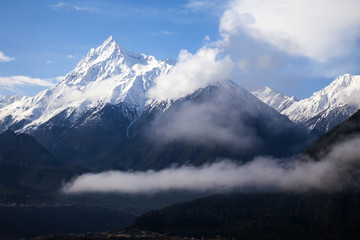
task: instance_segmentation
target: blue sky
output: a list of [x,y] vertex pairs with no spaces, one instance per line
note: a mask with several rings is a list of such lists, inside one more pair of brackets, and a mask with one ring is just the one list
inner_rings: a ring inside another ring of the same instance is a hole
[[[236,1],[204,0],[107,0],[71,1],[39,0],[35,1],[21,0],[1,0],[0,17],[0,95],[19,94],[32,96],[42,89],[46,88],[58,81],[57,77],[65,75],[74,68],[90,49],[98,46],[111,35],[128,50],[153,55],[159,59],[171,58],[176,60],[180,50],[185,49],[193,53],[206,44],[224,38],[224,33],[229,34],[231,40],[222,53],[230,55],[235,64],[232,78],[242,86],[251,90],[267,85],[288,94],[301,98],[308,97],[313,92],[322,88],[331,82],[336,76],[346,73],[359,74],[360,70],[359,38],[356,32],[352,38],[352,47],[334,56],[326,54],[329,50],[339,46],[343,40],[329,42],[323,52],[314,51],[316,45],[306,40],[299,41],[299,46],[304,47],[305,55],[300,51],[294,51],[281,45],[281,41],[273,43],[264,33],[274,29],[265,24],[257,26],[253,29],[237,23],[244,15],[241,11],[245,9],[240,0]],[[340,33],[344,30],[359,31],[359,23],[355,15],[337,29],[324,29],[325,34]],[[260,23],[261,15],[247,4],[249,15]],[[224,23],[225,12],[231,10],[233,14],[230,22]],[[270,15],[266,18],[274,23],[278,20]],[[309,34],[305,31],[294,33],[290,31],[289,34]],[[314,38],[315,43],[324,40]],[[32,79],[37,79],[36,84],[31,83]],[[338,11],[338,6],[333,5],[334,9]],[[282,27],[285,31],[292,28]],[[321,9],[321,5],[312,7]],[[241,17],[237,21],[236,14]],[[24,76],[27,80],[17,76]]]

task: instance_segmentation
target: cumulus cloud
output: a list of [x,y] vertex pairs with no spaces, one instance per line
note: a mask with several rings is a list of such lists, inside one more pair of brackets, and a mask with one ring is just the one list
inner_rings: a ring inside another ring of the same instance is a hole
[[160,75],[155,82],[155,86],[150,89],[148,93],[150,98],[159,99],[177,99],[185,96],[200,88],[219,81],[229,78],[232,70],[233,64],[228,56],[221,57],[221,51],[219,48],[205,47],[200,48],[194,55],[185,50],[182,50],[179,55],[177,64],[173,68],[170,73]]
[[356,138],[344,142],[334,147],[331,152],[320,161],[316,162],[311,161],[279,160],[259,157],[248,163],[240,165],[229,161],[224,161],[199,167],[187,166],[166,169],[158,171],[134,172],[110,171],[99,173],[91,173],[82,175],[72,180],[64,186],[63,191],[69,194],[74,193],[95,192],[106,193],[110,192],[127,193],[147,193],[174,190],[186,190],[195,191],[241,189],[266,189],[300,191],[312,190],[329,191],[335,191],[358,185],[358,181],[360,162],[360,138]]
[[47,80],[37,78],[33,78],[26,76],[12,76],[4,77],[0,76],[0,86],[10,88],[18,86],[33,85],[45,87],[53,87],[54,85],[54,79],[45,79]]
[[0,53],[0,62],[8,62],[13,60],[16,58],[6,56],[1,50]]
[[332,0],[320,0],[316,1],[306,0],[285,0],[281,1],[275,0],[233,0],[223,15],[220,22],[220,30],[224,37],[228,37],[242,33],[247,35],[256,40],[264,41],[292,55],[305,56],[320,61],[326,61],[334,57],[341,57],[350,54],[353,49],[356,49],[356,45],[360,35],[360,16],[357,9],[360,9],[360,2],[357,0],[346,0],[342,1]]

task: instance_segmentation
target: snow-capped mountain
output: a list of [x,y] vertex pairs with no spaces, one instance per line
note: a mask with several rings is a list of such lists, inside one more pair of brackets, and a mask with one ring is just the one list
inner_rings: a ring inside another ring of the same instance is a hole
[[328,131],[333,127],[348,118],[360,108],[360,75],[354,76],[346,74],[337,78],[329,85],[323,89],[315,93],[310,97],[294,103],[288,108],[281,112],[286,115],[293,121],[297,123],[301,122],[306,124],[311,129],[322,134]]
[[254,95],[259,99],[270,106],[275,109],[279,112],[281,112],[286,109],[295,102],[298,100],[294,97],[295,96],[290,97],[280,92],[278,92],[266,86],[262,89],[256,91],[250,92]]
[[115,105],[122,103],[126,103],[126,108],[122,109],[125,116],[131,121],[139,115],[140,115],[147,99],[146,92],[153,84],[156,77],[161,73],[166,73],[173,67],[163,61],[156,60],[155,57],[142,54],[136,54],[128,51],[115,42],[114,37],[109,37],[102,45],[95,49],[91,49],[85,58],[81,60],[74,70],[67,74],[64,79],[55,87],[44,91],[31,98],[18,99],[12,103],[4,104],[4,107],[0,109],[0,119],[2,129],[10,128],[24,132],[28,132],[35,131],[38,126],[46,123],[56,116],[60,114],[64,120],[66,119],[73,123],[91,110],[93,112],[81,121],[84,123],[94,118],[96,113],[108,104]]
[[220,158],[249,159],[258,154],[282,156],[300,149],[299,145],[307,142],[303,129],[295,128],[293,123],[250,93],[229,80],[220,79],[217,83],[199,89],[185,97],[171,100],[149,99],[147,93],[155,83],[157,76],[170,73],[174,66],[165,61],[160,61],[151,56],[129,52],[118,44],[111,36],[99,47],[91,50],[65,78],[54,87],[41,92],[33,97],[5,101],[0,111],[0,130],[9,129],[30,134],[60,160],[89,168],[100,169],[115,167],[124,169],[135,168],[139,169],[160,168],[176,163],[184,163],[188,161],[198,164]]
[[253,92],[259,99],[271,106],[283,114],[289,117],[289,119],[296,123],[304,124],[317,135],[321,135],[328,131],[336,125],[344,121],[360,108],[360,75],[353,76],[349,74],[346,74],[337,78],[329,85],[323,89],[315,93],[310,97],[299,101],[295,101],[287,107],[283,108],[278,106],[285,106],[288,101],[289,97],[277,94],[269,88]]

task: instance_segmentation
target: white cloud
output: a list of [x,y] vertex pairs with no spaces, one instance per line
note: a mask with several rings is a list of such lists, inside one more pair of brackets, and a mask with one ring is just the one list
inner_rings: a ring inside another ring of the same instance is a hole
[[92,7],[78,6],[74,6],[74,9],[77,11],[85,11],[92,12],[96,11],[96,9]]
[[48,60],[46,60],[46,64],[52,64],[53,62],[54,61]]
[[17,76],[1,77],[0,75],[0,86],[2,87],[11,88],[21,86],[29,86],[33,85],[45,87],[52,87],[54,86],[53,79],[48,79],[46,80],[37,78],[33,78],[25,76]]
[[65,76],[59,76],[54,78],[53,78],[52,82],[55,83],[59,82],[65,79]]
[[160,31],[160,33],[167,35],[178,35],[178,33],[176,32],[172,32],[164,30]]
[[220,30],[225,37],[240,33],[244,33],[250,36],[254,39],[264,41],[292,55],[296,55],[305,56],[320,61],[326,61],[334,57],[341,57],[349,55],[355,48],[360,35],[360,15],[357,10],[360,9],[360,1],[356,0],[319,0],[315,1],[309,0],[235,0],[230,3],[229,9],[225,11],[221,19],[220,26]]
[[173,32],[165,30],[160,30],[162,31],[159,31],[151,33],[152,36],[167,35],[176,35],[180,34],[177,32]]
[[56,10],[63,9],[75,9],[77,11],[83,11],[92,12],[96,11],[96,8],[85,6],[80,6],[69,3],[61,2],[58,3],[53,5],[50,5],[50,7]]
[[190,0],[185,6],[185,7],[190,9],[194,11],[196,11],[204,9],[211,8],[215,6],[215,3],[213,1],[205,0]]
[[63,2],[59,2],[59,3],[52,5],[49,6],[54,9],[59,9],[64,7],[67,5]]
[[211,189],[218,190],[226,190],[236,188],[251,188],[302,191],[310,190],[335,191],[351,187],[359,183],[355,169],[359,168],[360,164],[360,138],[356,138],[345,142],[336,146],[322,161],[314,162],[300,162],[292,160],[284,161],[260,157],[246,164],[240,165],[227,161],[212,164],[199,167],[188,166],[166,169],[158,171],[134,172],[110,171],[94,174],[91,173],[82,175],[65,185],[63,189],[65,193],[101,192],[105,193],[109,192],[130,193],[145,193],[172,190],[181,190],[204,191]]
[[70,55],[72,54],[65,56],[70,59],[74,58],[74,55]]
[[0,62],[8,62],[13,60],[16,58],[6,56],[1,50],[0,53]]
[[232,62],[228,56],[222,57],[219,56],[221,51],[217,48],[201,47],[196,54],[192,54],[185,50],[183,50],[179,53],[178,62],[169,74],[162,74],[156,79],[154,87],[150,89],[148,93],[150,98],[161,99],[177,99],[187,95],[200,88],[219,81],[224,80],[229,78],[233,66]]

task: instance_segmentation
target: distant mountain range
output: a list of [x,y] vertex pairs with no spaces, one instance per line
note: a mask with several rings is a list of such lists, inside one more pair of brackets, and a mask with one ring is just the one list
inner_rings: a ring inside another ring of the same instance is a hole
[[320,136],[348,118],[360,108],[360,75],[353,76],[349,74],[346,74],[337,78],[329,85],[323,89],[315,93],[310,97],[299,101],[294,98],[273,90],[268,87],[254,92],[251,92],[261,100],[281,113],[289,117],[289,119],[296,123],[304,125],[312,131],[316,136]]

